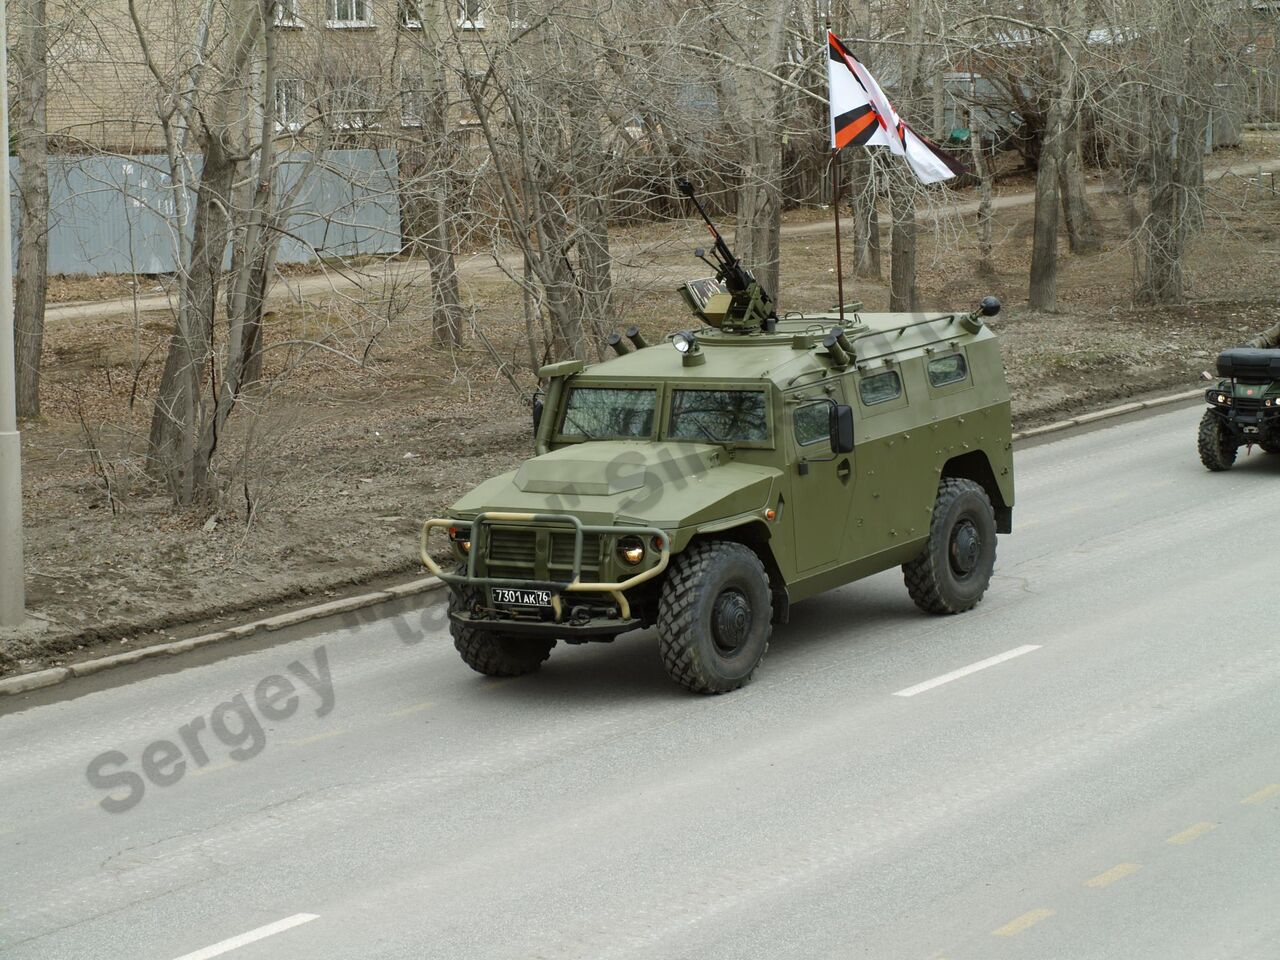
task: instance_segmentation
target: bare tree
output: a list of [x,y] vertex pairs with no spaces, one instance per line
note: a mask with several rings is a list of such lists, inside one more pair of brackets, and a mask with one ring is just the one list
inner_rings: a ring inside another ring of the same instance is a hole
[[46,0],[21,0],[15,5],[17,42],[14,53],[17,95],[13,99],[13,137],[17,147],[19,208],[18,251],[15,284],[16,364],[17,411],[20,418],[40,416],[40,371],[43,348],[48,258],[49,200],[47,129],[48,38]]
[[[1062,180],[1070,182],[1068,168],[1073,132],[1078,130],[1080,105],[1078,99],[1086,8],[1085,0],[1053,0],[1048,6],[1048,24],[1059,40],[1051,46],[1055,78],[1045,122],[1044,138],[1037,173],[1032,258],[1029,299],[1033,309],[1057,310],[1058,238],[1060,192]],[[1075,217],[1083,218],[1083,208],[1073,209]],[[1078,153],[1078,133],[1075,138],[1075,148]]]

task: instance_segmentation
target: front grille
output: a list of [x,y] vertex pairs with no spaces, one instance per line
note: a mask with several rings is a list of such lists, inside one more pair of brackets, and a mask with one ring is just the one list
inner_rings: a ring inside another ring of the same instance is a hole
[[[557,572],[562,571],[567,573],[572,571],[575,538],[573,533],[553,533],[551,544],[551,568]],[[593,580],[600,569],[600,555],[601,537],[597,534],[584,534],[581,562],[581,570],[584,580]]]
[[1261,398],[1244,398],[1236,397],[1233,402],[1233,406],[1239,411],[1247,413],[1257,413],[1262,407],[1263,402]]
[[[536,576],[537,556],[537,532],[533,530],[495,527],[490,529],[485,561],[488,566],[501,568],[501,572],[530,577]],[[573,568],[575,534],[567,531],[557,531],[550,534],[550,570],[555,574],[569,575]],[[585,579],[594,579],[600,568],[601,537],[597,533],[583,536],[582,564],[581,569]]]
[[494,565],[526,567],[531,571],[534,566],[536,557],[536,543],[534,531],[491,528],[486,558],[489,564]]

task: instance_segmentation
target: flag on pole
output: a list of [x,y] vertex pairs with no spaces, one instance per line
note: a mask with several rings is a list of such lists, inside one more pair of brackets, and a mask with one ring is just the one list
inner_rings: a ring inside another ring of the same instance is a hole
[[899,116],[877,82],[863,64],[851,55],[834,33],[828,30],[829,104],[832,149],[839,150],[851,144],[867,147],[884,146],[896,155],[905,157],[912,170],[923,183],[932,184],[952,178],[964,171],[964,167],[948,156],[927,139],[916,134]]

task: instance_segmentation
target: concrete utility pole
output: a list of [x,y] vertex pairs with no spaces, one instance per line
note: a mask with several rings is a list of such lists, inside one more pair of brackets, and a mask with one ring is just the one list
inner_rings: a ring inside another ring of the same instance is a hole
[[21,448],[16,415],[15,337],[10,190],[7,30],[4,1],[0,0],[0,627],[18,627],[25,622],[25,600],[21,479]]

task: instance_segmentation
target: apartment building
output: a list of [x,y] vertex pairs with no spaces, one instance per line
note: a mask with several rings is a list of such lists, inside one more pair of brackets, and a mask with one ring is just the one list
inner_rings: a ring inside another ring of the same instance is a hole
[[[519,21],[520,4],[502,0],[278,0],[271,29],[276,48],[275,114],[280,134],[314,145],[371,146],[389,143],[421,127],[428,97],[445,97],[453,124],[461,129],[475,122],[462,91],[464,78],[484,56],[484,48]],[[105,151],[134,154],[162,151],[166,134],[161,115],[182,94],[198,64],[197,50],[203,45],[212,59],[229,40],[226,22],[227,0],[94,0],[92,20],[51,2],[51,45],[48,111],[51,150],[67,153]],[[446,61],[443,89],[437,89],[434,66],[441,55]],[[171,135],[182,135],[177,113],[173,114]]]

